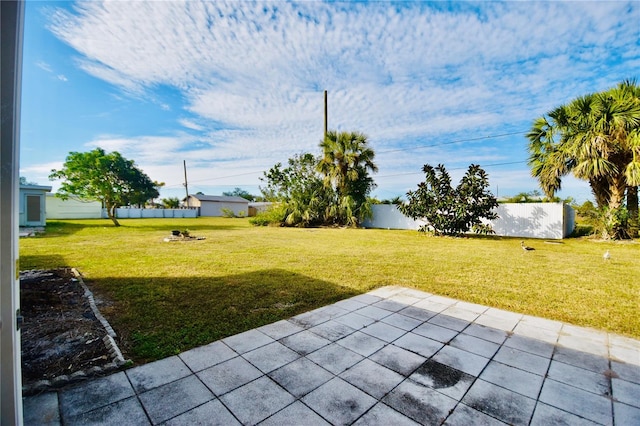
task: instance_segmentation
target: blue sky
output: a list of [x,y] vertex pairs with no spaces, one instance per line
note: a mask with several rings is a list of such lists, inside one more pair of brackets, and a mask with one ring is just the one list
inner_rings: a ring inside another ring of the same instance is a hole
[[[262,172],[302,151],[318,154],[323,131],[323,90],[328,90],[329,129],[365,132],[376,154],[375,196],[382,199],[403,195],[423,180],[422,165],[443,163],[456,182],[472,162],[486,169],[494,194],[505,196],[539,189],[527,166],[526,133],[535,118],[580,95],[609,88],[626,78],[640,78],[640,2],[299,2],[211,2],[189,1],[46,2],[30,1],[26,3],[21,130],[21,175],[30,181],[59,187],[46,179],[52,168],[60,168],[68,153],[101,147],[132,159],[153,180],[166,182],[160,197],[184,196],[183,160],[187,163],[189,191],[215,195],[239,187],[258,195]],[[559,195],[583,201],[591,197],[587,183],[566,177]]]

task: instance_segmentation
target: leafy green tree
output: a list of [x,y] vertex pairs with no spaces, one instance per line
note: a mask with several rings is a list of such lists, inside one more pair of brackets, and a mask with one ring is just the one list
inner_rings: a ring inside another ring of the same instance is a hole
[[157,182],[152,181],[147,175],[137,168],[132,160],[126,160],[119,152],[106,153],[101,147],[85,153],[72,152],[68,155],[61,170],[53,170],[49,176],[50,180],[62,179],[63,181],[57,195],[64,199],[71,195],[75,195],[82,199],[101,201],[106,209],[108,216],[113,222],[115,226],[120,226],[115,216],[115,210],[122,205],[143,204],[148,200],[158,197]]
[[443,165],[439,165],[434,168],[427,164],[422,167],[425,174],[425,181],[418,184],[417,190],[407,192],[407,203],[400,204],[398,208],[403,214],[416,220],[421,219],[426,221],[426,225],[420,227],[421,233],[431,230],[437,235],[458,235],[472,230],[477,233],[493,233],[491,227],[482,223],[482,219],[494,220],[498,217],[494,210],[498,205],[496,199],[488,189],[489,183],[487,174],[477,165],[470,165],[467,171],[457,187],[453,188],[451,184],[451,178]]
[[232,191],[223,192],[222,195],[227,196],[235,196],[243,198],[249,201],[255,201],[256,197],[245,190],[242,189],[238,187],[237,187]]
[[172,209],[179,208],[180,206],[180,201],[178,197],[171,197],[167,198],[163,198],[161,201],[163,206],[168,209]]
[[324,185],[335,192],[336,199],[331,205],[327,216],[333,219],[334,223],[356,226],[365,218],[371,216],[371,209],[368,197],[375,184],[369,173],[378,171],[374,162],[375,154],[373,150],[369,145],[366,135],[358,132],[344,132],[328,131],[326,138],[319,144],[323,151],[323,155],[316,168],[324,177]]
[[[280,224],[288,226],[315,226],[325,223],[325,214],[333,197],[332,193],[324,185],[322,178],[316,171],[318,159],[309,153],[303,153],[290,158],[286,167],[279,162],[267,172],[266,171],[261,179],[267,185],[260,188],[265,199],[275,203],[271,212],[267,215],[270,221],[277,220]],[[277,211],[278,215],[274,215]]]
[[527,136],[529,140],[529,164],[542,189],[549,198],[561,187],[562,178],[571,172],[578,178],[589,182],[599,209],[608,225],[604,227],[603,238],[623,238],[629,233],[629,224],[625,221],[626,214],[623,204],[626,195],[630,214],[630,223],[637,227],[638,215],[637,187],[640,183],[640,88],[634,80],[627,80],[612,89],[579,97],[566,105],[562,105],[536,120]]

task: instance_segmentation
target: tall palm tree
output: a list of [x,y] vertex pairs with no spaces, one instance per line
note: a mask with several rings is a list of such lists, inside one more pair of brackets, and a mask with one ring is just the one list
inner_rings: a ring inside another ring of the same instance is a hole
[[[589,182],[599,208],[607,208],[610,215],[616,216],[627,194],[633,196],[640,181],[640,89],[634,80],[626,80],[611,90],[579,97],[566,105],[562,105],[536,120],[527,136],[529,140],[529,164],[532,168],[532,175],[538,178],[540,184],[547,196],[552,197],[555,192],[561,188],[561,178],[571,172],[577,177]],[[637,219],[637,201],[634,213]],[[617,234],[623,230],[615,230]]]
[[335,189],[337,199],[331,215],[337,218],[339,222],[345,222],[351,225],[355,225],[362,220],[367,211],[367,197],[375,185],[369,173],[378,171],[377,167],[373,161],[375,156],[374,150],[369,147],[366,135],[358,132],[343,132],[329,131],[320,145],[323,151],[323,155],[318,164],[317,169],[324,177],[325,185]]

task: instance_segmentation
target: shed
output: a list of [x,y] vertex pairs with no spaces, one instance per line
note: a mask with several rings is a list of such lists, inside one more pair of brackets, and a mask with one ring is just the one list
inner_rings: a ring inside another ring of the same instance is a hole
[[[233,196],[218,196],[199,194],[190,194],[188,198],[188,206],[198,208],[198,216],[213,217],[217,217],[224,216],[223,209],[227,209],[233,212],[234,215],[239,216],[246,216],[248,212],[249,201],[241,197]],[[182,201],[187,201],[186,199]]]
[[28,185],[20,185],[19,192],[19,226],[46,226],[46,193],[52,190],[52,186]]

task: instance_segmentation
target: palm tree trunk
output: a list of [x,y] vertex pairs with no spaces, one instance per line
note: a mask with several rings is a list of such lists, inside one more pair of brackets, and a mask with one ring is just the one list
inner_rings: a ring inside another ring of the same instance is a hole
[[636,238],[638,237],[640,225],[639,220],[639,213],[638,186],[628,186],[627,189],[627,209],[629,213],[629,233],[632,238]]

